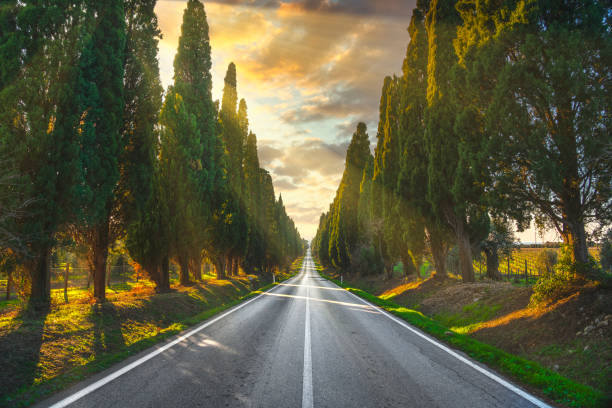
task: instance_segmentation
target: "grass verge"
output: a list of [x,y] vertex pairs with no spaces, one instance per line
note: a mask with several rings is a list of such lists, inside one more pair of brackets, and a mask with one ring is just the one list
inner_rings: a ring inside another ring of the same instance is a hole
[[321,273],[322,276],[349,291],[378,306],[458,350],[463,351],[472,358],[493,368],[557,403],[565,406],[601,408],[610,406],[612,401],[602,392],[570,380],[544,367],[537,363],[511,354],[488,344],[480,342],[465,335],[459,334],[449,329],[440,323],[428,317],[417,311],[400,306],[388,300],[382,299],[360,289],[350,287],[331,277]]
[[30,405],[150,347],[184,331],[246,300],[255,296],[292,277],[300,270],[302,258],[298,258],[288,272],[276,274],[277,283],[266,285],[256,290],[248,291],[248,284],[240,281],[208,281],[205,286],[194,286],[177,290],[171,293],[147,295],[136,291],[122,293],[111,301],[101,305],[74,303],[63,305],[52,305],[51,311],[42,315],[29,315],[25,310],[0,317],[0,359],[4,368],[0,374],[0,407],[22,407]]

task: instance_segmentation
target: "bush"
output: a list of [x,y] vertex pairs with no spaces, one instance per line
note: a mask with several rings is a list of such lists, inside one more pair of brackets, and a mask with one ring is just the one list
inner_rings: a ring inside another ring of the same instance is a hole
[[544,249],[538,253],[536,260],[536,267],[540,275],[549,275],[554,272],[554,268],[557,263],[558,256],[557,251],[550,249]]
[[[571,249],[568,245],[561,245],[559,262],[555,262],[554,269],[549,269],[553,272],[543,274],[533,287],[533,292],[529,302],[531,306],[557,299],[568,293],[571,289],[575,276],[575,266],[572,262]],[[543,262],[553,260],[551,255],[542,256]],[[538,256],[538,269],[539,265],[540,255],[547,251],[542,251]],[[558,256],[555,252],[555,258]]]

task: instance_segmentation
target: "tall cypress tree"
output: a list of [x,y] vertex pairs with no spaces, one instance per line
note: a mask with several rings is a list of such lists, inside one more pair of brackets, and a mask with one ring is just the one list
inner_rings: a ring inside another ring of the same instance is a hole
[[331,228],[329,237],[330,259],[334,266],[345,269],[350,263],[350,254],[355,248],[358,241],[358,212],[359,190],[364,169],[370,156],[369,141],[365,124],[361,122],[357,126],[356,131],[353,135],[347,151],[345,169],[332,208]]
[[190,283],[189,270],[189,262],[195,248],[200,247],[199,235],[204,224],[201,216],[200,191],[199,175],[202,169],[200,160],[202,147],[196,121],[195,115],[189,113],[182,96],[170,88],[167,93],[160,119],[162,127],[161,139],[160,167],[163,180],[163,199],[167,203],[169,216],[169,242],[170,254],[177,259],[180,267],[180,283],[184,285]]
[[[193,258],[200,258],[200,250],[212,242],[211,229],[204,227],[210,224],[214,211],[221,205],[216,202],[218,184],[223,182],[223,171],[220,167],[219,148],[216,132],[216,108],[212,100],[211,51],[208,33],[209,29],[203,4],[197,0],[190,0],[184,12],[177,53],[174,62],[174,85],[171,92],[178,94],[183,102],[185,114],[193,119],[195,126],[192,135],[197,137],[196,141],[183,139],[188,144],[183,148],[191,150],[185,153],[192,160],[188,163],[191,167],[190,174],[193,179],[188,182],[192,187],[195,201],[189,203],[189,212],[182,215],[190,220],[180,225],[191,225],[189,234],[183,236],[177,233],[174,247],[181,253],[176,253],[181,267],[181,283],[189,283],[189,266]],[[176,107],[171,107],[176,112]],[[191,228],[198,231],[193,232]]]
[[125,2],[127,33],[125,59],[124,98],[125,102],[124,109],[121,148],[120,179],[116,190],[115,205],[116,219],[121,221],[116,235],[123,235],[124,231],[135,227],[145,213],[145,207],[152,196],[156,158],[158,147],[158,135],[155,129],[158,119],[162,101],[162,91],[157,58],[158,42],[161,35],[154,10],[155,0],[130,0]]
[[[243,128],[247,117],[240,118],[237,111],[238,98],[237,89],[236,67],[234,63],[230,63],[226,73],[221,108],[219,115],[223,141],[227,152],[227,178],[230,195],[226,204],[226,210],[232,222],[228,225],[228,245],[226,254],[228,267],[231,273],[237,273],[238,258],[243,257],[246,248],[247,226],[245,202],[243,188],[243,158],[245,137]],[[242,114],[246,116],[246,109]]]
[[460,141],[460,137],[454,129],[456,107],[451,96],[453,86],[451,71],[457,63],[457,57],[453,47],[453,43],[460,20],[453,0],[434,0],[430,4],[426,19],[429,46],[428,61],[427,107],[425,117],[425,136],[428,160],[428,189],[427,196],[436,217],[445,221],[455,233],[460,257],[460,269],[464,281],[470,282],[474,280],[469,226],[465,201],[454,196],[459,190],[452,191],[458,177],[464,177],[466,172],[457,172],[461,165],[458,154]]
[[257,269],[261,272],[264,265],[265,257],[265,253],[264,230],[265,226],[263,218],[262,209],[260,177],[260,166],[257,151],[257,140],[255,134],[249,133],[246,144],[245,150],[244,167],[245,195],[249,217],[247,250],[245,262],[248,270],[253,271]]
[[79,132],[82,142],[82,161],[84,180],[83,208],[84,212],[84,232],[90,245],[90,257],[93,268],[94,296],[97,301],[105,301],[105,286],[106,266],[110,234],[109,227],[115,189],[119,178],[119,162],[121,142],[121,133],[124,103],[123,89],[125,41],[125,24],[124,1],[116,0],[103,5],[98,2],[91,2],[88,6],[90,22],[95,28],[88,38],[80,59],[79,96],[78,100],[82,116]]
[[131,0],[126,3],[127,34],[125,64],[125,101],[122,141],[123,148],[120,162],[121,176],[115,198],[115,208],[122,232],[127,229],[126,245],[132,258],[142,266],[156,284],[156,290],[160,292],[169,290],[168,270],[161,267],[165,256],[168,252],[167,243],[168,239],[167,226],[167,204],[162,198],[161,180],[157,161],[159,133],[155,130],[161,106],[161,88],[157,58],[157,47],[160,34],[154,9],[155,0]]
[[83,20],[83,10],[80,2],[70,8],[68,2],[36,1],[4,2],[0,12],[1,37],[0,46],[0,104],[4,107],[0,113],[1,155],[10,159],[10,164],[19,177],[19,195],[32,201],[26,216],[14,226],[16,235],[25,238],[14,251],[25,256],[21,259],[31,278],[30,300],[35,303],[50,301],[50,254],[56,232],[74,218],[77,211],[79,175],[79,141],[75,129],[80,116],[75,101],[75,92],[78,67],[73,63],[82,47],[82,34],[87,28]]
[[426,200],[428,181],[428,157],[426,153],[425,134],[425,114],[427,106],[427,90],[428,40],[424,17],[427,13],[427,5],[420,2],[413,12],[408,30],[410,38],[403,64],[403,70],[399,126],[401,155],[397,189],[398,195],[398,203],[407,207],[404,211],[410,211],[412,216],[403,234],[409,245],[415,268],[418,270],[423,241],[427,242],[433,259],[436,271],[434,277],[439,278],[446,278],[446,254],[449,236],[447,224],[435,214],[433,206]]

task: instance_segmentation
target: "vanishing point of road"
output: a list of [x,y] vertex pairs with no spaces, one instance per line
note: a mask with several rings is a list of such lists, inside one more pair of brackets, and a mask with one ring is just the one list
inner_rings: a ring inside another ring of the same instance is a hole
[[308,251],[300,274],[168,341],[139,354],[42,402],[39,406],[70,407],[324,407],[336,408],[349,407],[547,407],[545,403],[458,352],[453,351],[412,327],[319,276]]

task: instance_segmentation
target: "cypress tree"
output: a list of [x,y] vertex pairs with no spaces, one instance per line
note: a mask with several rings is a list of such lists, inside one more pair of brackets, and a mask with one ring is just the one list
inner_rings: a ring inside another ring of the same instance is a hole
[[120,223],[116,236],[124,235],[125,230],[134,230],[146,214],[145,207],[151,198],[154,186],[156,157],[158,148],[158,135],[155,129],[158,119],[162,101],[162,89],[159,76],[159,68],[157,60],[158,42],[161,35],[154,10],[155,0],[131,0],[125,3],[127,32],[125,58],[124,98],[125,102],[122,133],[122,148],[120,164],[120,177],[115,196],[115,217]]
[[125,23],[124,2],[118,0],[102,5],[96,1],[87,6],[91,23],[96,27],[88,37],[80,59],[79,96],[78,100],[82,116],[79,132],[82,142],[82,160],[84,179],[83,207],[84,211],[84,233],[90,245],[90,257],[93,268],[94,296],[99,303],[105,300],[105,287],[106,265],[110,235],[109,226],[115,188],[119,179],[119,165],[122,120],[124,103],[123,88],[125,39]]
[[464,281],[469,282],[474,281],[474,276],[468,220],[463,200],[457,201],[453,189],[454,184],[459,177],[465,176],[464,172],[458,172],[459,162],[459,136],[455,131],[454,126],[456,107],[451,97],[453,85],[451,71],[458,59],[452,46],[460,20],[453,0],[432,0],[426,18],[426,25],[429,45],[428,60],[427,107],[425,117],[425,137],[428,160],[428,185],[427,198],[431,205],[436,218],[444,220],[455,233],[460,257],[460,269]]
[[[203,4],[197,0],[190,0],[184,12],[177,53],[174,62],[174,85],[169,93],[174,93],[180,96],[185,112],[176,113],[181,119],[172,123],[186,125],[188,130],[195,139],[187,139],[177,134],[185,144],[183,148],[185,156],[190,158],[188,172],[190,179],[187,183],[193,199],[186,202],[188,212],[180,214],[182,221],[173,218],[178,224],[171,226],[170,230],[179,231],[184,227],[188,229],[185,234],[178,233],[174,235],[175,239],[174,246],[181,269],[181,282],[186,285],[189,281],[189,265],[193,263],[193,258],[200,259],[200,249],[210,245],[213,239],[212,229],[203,227],[211,224],[213,213],[222,205],[217,202],[218,192],[222,189],[223,177],[222,160],[219,156],[219,144],[216,132],[216,109],[212,100],[211,53],[206,15]],[[180,111],[177,106],[171,108],[175,112]]]
[[359,190],[364,169],[370,156],[369,141],[365,124],[360,121],[347,150],[345,169],[332,208],[331,228],[329,238],[330,260],[337,268],[347,268],[350,263],[350,254],[355,248],[358,241],[358,212]]
[[185,285],[190,283],[189,263],[193,248],[199,245],[199,234],[203,225],[201,215],[199,174],[202,170],[200,160],[202,147],[196,122],[195,115],[190,114],[181,95],[170,88],[167,93],[160,119],[162,127],[161,136],[161,172],[164,179],[164,188],[163,197],[168,206],[169,214],[170,251],[172,256],[176,257],[180,267],[180,284]]
[[426,5],[420,4],[413,12],[408,30],[410,39],[403,64],[400,117],[399,121],[401,154],[397,188],[398,200],[412,215],[403,235],[411,250],[411,256],[415,262],[414,267],[418,272],[423,242],[427,242],[433,259],[436,271],[434,277],[439,278],[446,278],[446,258],[448,235],[446,223],[437,216],[431,203],[427,200],[428,172],[428,159],[425,140],[425,114],[427,106],[427,91],[428,39],[425,25]]
[[31,282],[30,301],[36,303],[50,301],[50,254],[56,232],[75,219],[80,191],[79,135],[75,131],[80,116],[75,93],[78,67],[73,63],[83,45],[83,34],[89,27],[84,23],[82,6],[79,2],[73,7],[62,1],[23,1],[4,3],[0,10],[0,104],[5,108],[0,112],[1,156],[6,157],[19,178],[17,193],[30,203],[26,216],[12,226],[15,235],[23,238],[11,249],[22,256],[20,260],[29,274]]
[[244,133],[243,126],[247,123],[246,112],[246,103],[242,114],[246,116],[240,118],[237,111],[238,98],[237,89],[236,67],[234,63],[230,63],[226,73],[221,108],[219,115],[222,137],[227,153],[227,178],[230,195],[226,204],[226,211],[231,222],[228,226],[228,237],[226,253],[228,267],[232,274],[237,273],[238,258],[243,257],[246,246],[247,228],[246,212],[243,188],[243,171]]

